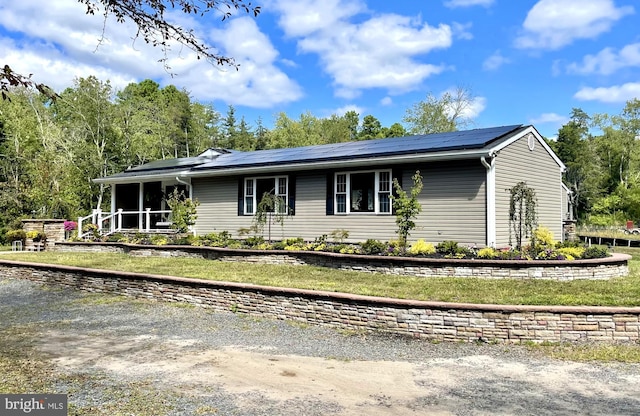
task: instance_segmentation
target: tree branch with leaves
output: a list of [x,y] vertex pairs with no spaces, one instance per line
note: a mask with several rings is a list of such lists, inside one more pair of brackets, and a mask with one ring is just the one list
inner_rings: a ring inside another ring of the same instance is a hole
[[[76,0],[86,6],[86,14],[92,15],[99,14],[104,15],[103,34],[98,41],[97,48],[102,43],[108,18],[113,15],[118,23],[132,22],[138,27],[134,40],[141,37],[145,42],[155,47],[161,48],[165,57],[160,60],[168,71],[167,57],[171,41],[175,41],[193,51],[199,59],[205,59],[215,65],[239,68],[233,57],[218,53],[216,48],[208,44],[197,36],[192,29],[187,29],[167,20],[167,12],[174,10],[188,16],[203,16],[211,11],[221,13],[223,21],[231,17],[235,11],[239,11],[251,14],[255,17],[260,13],[262,7],[254,5],[251,1],[241,0],[86,0]],[[0,92],[3,99],[8,99],[11,88],[20,87],[37,90],[51,99],[56,99],[57,95],[53,90],[43,83],[39,83],[31,79],[31,73],[28,77],[14,71],[6,63],[0,72]]]

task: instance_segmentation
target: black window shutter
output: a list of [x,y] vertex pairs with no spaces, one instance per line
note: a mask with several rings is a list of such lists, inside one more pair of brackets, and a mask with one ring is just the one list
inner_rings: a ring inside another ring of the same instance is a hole
[[400,168],[393,168],[392,171],[392,182],[393,180],[393,179],[397,179],[400,186],[402,186],[402,182],[403,170]]
[[289,215],[295,215],[295,208],[296,186],[296,177],[293,175],[289,175],[288,180],[288,201]]
[[334,215],[334,174],[329,172],[326,176],[326,215]]
[[243,216],[244,214],[244,179],[245,178],[241,177],[238,180],[238,216]]

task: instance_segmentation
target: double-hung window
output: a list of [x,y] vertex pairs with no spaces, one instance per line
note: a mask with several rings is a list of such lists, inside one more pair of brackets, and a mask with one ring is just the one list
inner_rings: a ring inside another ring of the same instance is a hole
[[276,177],[270,177],[248,178],[244,178],[244,215],[254,215],[258,205],[265,194],[271,194],[277,196],[275,211],[283,214],[287,213],[289,191],[288,176],[278,176]]
[[335,174],[335,178],[334,189],[335,189],[334,200],[337,214],[369,213],[380,214],[391,214],[392,210],[391,197],[392,182],[391,175],[391,170],[379,170],[381,171],[359,172],[340,172]]

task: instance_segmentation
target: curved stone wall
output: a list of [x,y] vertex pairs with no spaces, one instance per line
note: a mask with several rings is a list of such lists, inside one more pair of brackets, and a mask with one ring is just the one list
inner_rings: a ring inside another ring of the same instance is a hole
[[603,280],[628,275],[628,261],[632,257],[625,254],[615,253],[610,257],[602,259],[563,261],[552,260],[546,261],[462,259],[439,259],[408,257],[353,255],[336,253],[275,250],[240,250],[210,247],[136,245],[120,243],[58,243],[54,249],[61,251],[125,252],[132,255],[172,257],[185,256],[227,261],[279,264],[302,264],[355,271],[424,277],[469,277],[493,279],[541,279],[567,281],[580,279]]
[[485,305],[414,301],[305,290],[269,287],[144,274],[129,273],[0,260],[0,278],[16,278],[92,292],[114,293],[133,297],[172,302],[184,302],[221,311],[232,311],[255,316],[295,321],[351,330],[384,333],[441,341],[478,341],[508,343],[537,342],[637,342],[640,338],[640,308],[503,305]]

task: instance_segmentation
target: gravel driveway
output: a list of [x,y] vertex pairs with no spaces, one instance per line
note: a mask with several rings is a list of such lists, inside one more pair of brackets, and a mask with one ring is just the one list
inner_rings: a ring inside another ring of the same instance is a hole
[[0,277],[0,329],[3,343],[13,342],[5,334],[24,328],[37,352],[55,367],[55,393],[68,393],[70,403],[83,414],[118,414],[112,410],[123,401],[140,400],[145,411],[139,414],[201,415],[530,415],[640,415],[640,365],[588,364],[558,361],[536,356],[523,347],[479,344],[435,344],[417,340],[341,332],[289,322],[260,319],[233,313],[214,313],[206,309],[149,302],[42,287],[30,282]]

